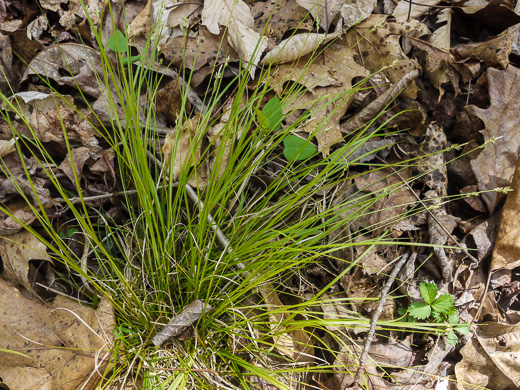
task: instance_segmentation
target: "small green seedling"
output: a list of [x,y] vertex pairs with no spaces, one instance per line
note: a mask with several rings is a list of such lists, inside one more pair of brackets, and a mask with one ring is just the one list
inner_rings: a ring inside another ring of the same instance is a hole
[[452,295],[446,293],[438,296],[438,289],[435,283],[429,282],[422,282],[420,286],[420,292],[425,302],[413,302],[406,311],[401,311],[401,314],[410,316],[417,320],[426,320],[431,322],[444,323],[448,324],[445,333],[449,344],[455,345],[459,341],[455,331],[465,336],[469,331],[469,323],[463,323],[459,324],[459,318],[454,305],[454,299]]
[[[108,47],[114,52],[129,55],[129,48],[127,40],[120,30],[116,30],[110,37],[108,41]],[[137,61],[140,60],[141,56],[132,56],[127,58],[122,56],[122,64],[127,65],[132,64]]]
[[[274,132],[278,131],[281,127],[283,116],[283,107],[278,97],[275,96],[267,102],[262,110],[255,107],[255,111],[260,127],[266,130]],[[284,147],[284,156],[289,161],[296,161],[305,160],[313,156],[317,152],[317,148],[309,141],[293,135],[289,135],[283,139]]]

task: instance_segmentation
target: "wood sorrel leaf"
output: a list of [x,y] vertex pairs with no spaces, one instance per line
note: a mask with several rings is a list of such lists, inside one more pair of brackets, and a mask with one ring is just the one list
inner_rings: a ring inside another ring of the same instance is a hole
[[126,38],[122,33],[120,30],[116,30],[110,37],[108,41],[108,46],[112,51],[116,52],[127,53],[128,51],[128,46]]
[[284,154],[285,158],[289,161],[298,161],[307,159],[311,157],[316,153],[317,149],[310,141],[301,138],[293,135],[289,135],[283,139],[284,147]]

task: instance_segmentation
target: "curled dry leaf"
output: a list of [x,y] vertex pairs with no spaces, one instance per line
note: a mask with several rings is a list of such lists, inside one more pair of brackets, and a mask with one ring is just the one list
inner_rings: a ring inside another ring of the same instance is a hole
[[[487,144],[478,156],[471,161],[471,167],[477,179],[479,191],[489,191],[499,187],[505,187],[509,185],[517,164],[518,154],[520,150],[520,138],[517,133],[520,126],[520,117],[518,113],[518,102],[520,98],[520,69],[510,66],[504,70],[488,68],[486,74],[488,82],[489,94],[491,103],[489,107],[485,109],[472,105],[466,107],[466,111],[469,115],[480,118],[484,123],[485,129],[481,131]],[[485,192],[481,194],[490,213],[494,212],[498,204],[503,198],[503,194],[495,192]]]
[[302,7],[308,10],[314,18],[315,20],[319,21],[320,26],[326,31],[328,31],[328,28],[340,11],[342,6],[348,1],[346,0],[296,0],[297,3]]
[[[395,85],[407,74],[415,70],[421,69],[420,65],[414,60],[405,55],[401,46],[401,39],[408,36],[417,37],[430,33],[428,29],[424,24],[414,20],[402,23],[397,23],[390,21],[386,15],[373,15],[350,29],[346,36],[348,43],[347,47],[357,47],[356,51],[361,54],[361,58],[358,58],[356,62],[361,63],[372,73],[382,71],[387,78]],[[406,96],[414,98],[416,95],[417,87],[414,81],[403,92]]]
[[24,356],[0,352],[2,379],[13,389],[36,390],[50,390],[55,389],[72,390],[81,388],[94,389],[101,378],[99,373],[103,373],[110,355],[108,349],[103,350],[113,339],[112,327],[115,322],[113,309],[108,301],[101,300],[98,309],[94,310],[68,298],[57,296],[52,304],[46,304],[24,297],[17,288],[8,285],[4,280],[0,279],[0,295],[2,299],[2,309],[0,313],[0,345],[4,348],[21,352]]
[[273,285],[269,284],[260,288],[260,293],[264,300],[270,312],[274,312],[270,316],[270,326],[273,332],[274,343],[276,348],[281,354],[286,356],[295,361],[302,362],[308,361],[309,357],[313,355],[314,348],[309,335],[301,329],[296,329],[292,331],[288,331],[283,323],[290,312],[281,310],[284,306],[279,297]]
[[[21,285],[34,295],[37,295],[34,289],[36,283],[46,282],[42,277],[46,279],[52,279],[52,271],[46,266],[40,264],[46,262],[52,264],[52,260],[46,251],[46,245],[28,231],[23,231],[0,241],[0,254],[4,268],[4,278],[16,285]],[[42,269],[35,269],[39,264]]]
[[491,273],[501,270],[512,270],[520,265],[520,221],[518,217],[518,213],[520,209],[520,158],[517,165],[512,184],[512,192],[508,193],[505,204],[503,209],[497,236],[490,269]]
[[98,80],[103,73],[99,53],[95,50],[86,46],[77,44],[67,43],[49,47],[42,51],[30,62],[29,66],[24,75],[22,81],[27,79],[28,75],[39,75],[53,79],[59,84],[81,89],[81,91],[95,98],[99,98],[102,94]]
[[237,52],[246,65],[250,65],[250,71],[252,78],[261,55],[267,46],[267,38],[262,36],[254,30],[254,20],[248,7],[242,0],[214,0],[205,2],[202,12],[202,24],[207,27],[210,32],[215,35],[220,35],[220,26],[227,26],[228,41]]
[[320,46],[339,36],[342,32],[338,32],[333,34],[326,34],[308,33],[292,35],[290,38],[281,41],[279,45],[267,53],[265,57],[260,61],[259,65],[271,65],[291,62],[316,50]]
[[202,300],[196,299],[185,307],[183,311],[177,315],[158,333],[153,338],[153,343],[157,346],[161,345],[169,338],[180,334],[193,325],[203,315],[214,308]]
[[377,4],[377,0],[351,0],[344,4],[341,8],[341,15],[343,19],[343,28],[345,29],[349,28],[354,25],[361,22],[370,16]]
[[411,3],[407,0],[400,0],[394,10],[393,15],[399,23],[405,22],[411,19],[414,19],[422,15],[427,12],[431,11],[431,6],[434,6],[441,2],[441,0],[421,0],[415,1]]
[[464,359],[455,366],[456,378],[459,382],[457,386],[458,390],[469,390],[478,387],[496,390],[506,390],[520,387],[520,362],[518,358],[520,351],[520,324],[510,325],[495,323],[483,323],[476,332],[476,337],[472,338],[460,351]]

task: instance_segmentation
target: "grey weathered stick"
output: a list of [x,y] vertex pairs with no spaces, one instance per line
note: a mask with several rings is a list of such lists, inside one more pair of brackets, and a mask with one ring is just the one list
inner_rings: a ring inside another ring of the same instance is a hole
[[394,268],[381,292],[381,298],[372,318],[370,327],[364,347],[359,362],[359,366],[354,379],[353,389],[359,389],[359,382],[369,351],[375,332],[378,320],[383,310],[384,305],[386,301],[387,295],[398,273],[411,256],[413,261],[416,257],[415,253],[411,255],[411,250],[408,250]]

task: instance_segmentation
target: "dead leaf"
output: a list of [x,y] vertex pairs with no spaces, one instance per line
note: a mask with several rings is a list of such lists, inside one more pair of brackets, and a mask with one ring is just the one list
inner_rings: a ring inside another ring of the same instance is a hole
[[38,54],[30,63],[23,77],[22,81],[27,79],[28,76],[35,74],[50,78],[54,80],[61,85],[65,85],[75,88],[81,88],[81,91],[93,97],[98,98],[103,94],[97,79],[103,79],[102,74],[103,74],[101,62],[98,52],[87,46],[70,43],[51,46],[45,49]]
[[87,383],[87,389],[93,390],[102,377],[98,374],[103,372],[109,357],[108,347],[113,339],[112,328],[115,323],[113,309],[108,301],[102,299],[98,309],[94,310],[68,298],[57,296],[52,304],[46,304],[24,297],[17,288],[8,285],[4,280],[0,279],[0,292],[3,302],[0,314],[0,326],[3,330],[0,334],[0,345],[4,348],[19,351],[29,357],[0,352],[0,358],[2,362],[2,378],[13,389],[36,390],[51,390],[55,389],[72,390],[80,388]]
[[[402,38],[407,36],[418,37],[429,33],[427,27],[418,21],[412,20],[402,23],[397,23],[389,21],[387,15],[372,15],[367,19],[350,29],[346,35],[347,43],[347,47],[356,47],[356,51],[361,54],[356,57],[356,62],[366,67],[371,73],[378,72],[382,69],[385,76],[395,85],[407,74],[415,70],[421,69],[420,65],[414,60],[405,55],[401,46],[401,42]],[[415,82],[412,82],[408,88],[404,91],[405,95],[414,98],[416,95],[417,88]]]
[[[54,263],[47,253],[47,248],[45,244],[27,230],[10,236],[9,239],[1,239],[0,244],[0,255],[2,259],[4,267],[4,277],[12,283],[17,285],[21,285],[34,295],[37,296],[34,288],[36,283],[47,283],[41,278],[50,279],[53,271],[46,266],[41,266],[41,262],[52,264]],[[34,269],[40,265],[41,269]]]
[[463,357],[462,361],[455,366],[455,372],[459,390],[465,390],[474,389],[476,386],[496,390],[507,390],[520,387],[520,362],[518,358],[520,351],[520,325],[510,325],[495,323],[483,323],[478,329],[476,334],[460,351]]
[[[520,210],[520,169],[517,165],[512,184],[512,191],[508,193],[503,209],[491,263],[490,272],[491,273],[501,270],[512,270],[520,265],[520,221],[518,217],[518,210]],[[520,164],[520,158],[517,163]]]
[[[72,149],[71,153],[67,153],[65,158],[59,167],[67,176],[72,183],[79,185],[82,175],[83,168],[86,162],[91,156],[89,149],[85,147],[80,147],[78,148]],[[75,171],[78,179],[77,181],[75,177],[74,173]]]
[[306,33],[293,35],[287,39],[281,41],[279,45],[267,53],[265,57],[261,60],[259,64],[264,66],[292,62],[316,50],[320,46],[339,36],[341,32],[331,34],[326,34]]
[[276,348],[281,354],[286,356],[295,361],[302,362],[308,362],[314,351],[310,337],[306,332],[301,329],[296,329],[291,331],[287,331],[283,322],[290,313],[282,311],[283,305],[273,285],[269,284],[260,288],[260,293],[268,307],[268,311],[276,311],[270,315],[270,326],[273,332],[274,343]]
[[299,29],[309,31],[313,29],[314,24],[307,10],[300,6],[293,0],[280,0],[272,1],[264,2],[254,2],[251,7],[251,12],[255,17],[255,30],[258,32],[264,32],[266,36],[272,39],[277,44],[282,40],[287,31]]
[[406,0],[400,0],[397,5],[392,15],[396,18],[397,22],[402,23],[418,17],[431,10],[431,6],[434,6],[441,2],[441,0],[419,0],[412,3]]
[[166,116],[166,117],[170,124],[175,125],[182,108],[184,113],[188,113],[191,109],[191,105],[187,99],[185,99],[184,108],[183,107],[183,95],[180,87],[178,78],[177,78],[166,84],[164,88],[158,91],[156,97],[156,110]]
[[[506,70],[499,70],[489,67],[486,72],[491,103],[489,107],[485,109],[474,106],[466,106],[466,112],[470,115],[478,117],[484,122],[485,128],[481,132],[488,143],[478,156],[470,162],[476,177],[480,191],[489,191],[499,187],[505,187],[510,184],[517,162],[520,145],[520,138],[517,131],[520,127],[520,118],[518,114],[517,103],[520,98],[520,70],[510,65]],[[486,192],[481,194],[491,214],[494,211],[504,195],[496,192]]]
[[183,311],[170,320],[168,324],[158,333],[153,338],[154,345],[159,346],[163,344],[168,338],[176,336],[180,334],[186,330],[199,320],[200,317],[214,308],[200,299],[196,299],[185,307]]
[[[196,134],[198,117],[194,117],[189,119],[184,126],[178,126],[176,131],[171,132],[167,134],[162,150],[164,157],[164,161],[169,161],[172,166],[172,175],[179,176],[184,171],[192,167],[199,162],[201,156],[200,145],[200,141],[198,147],[192,147],[192,141]],[[178,135],[179,130],[182,134]]]
[[347,0],[295,0],[298,4],[309,11],[315,20],[317,20],[322,28],[326,31],[328,31],[330,24],[334,21],[335,17],[339,14],[341,7],[345,4]]
[[340,11],[343,19],[343,28],[347,29],[358,23],[359,23],[366,19],[371,15],[377,4],[377,0],[349,0],[347,3],[343,4]]
[[213,0],[205,3],[202,12],[202,24],[207,27],[210,32],[215,35],[220,35],[220,30],[219,25],[226,26],[229,42],[239,55],[241,59],[245,62],[244,67],[250,64],[250,73],[253,78],[255,71],[261,55],[267,46],[267,38],[259,35],[254,29],[254,20],[248,7],[242,0]]

